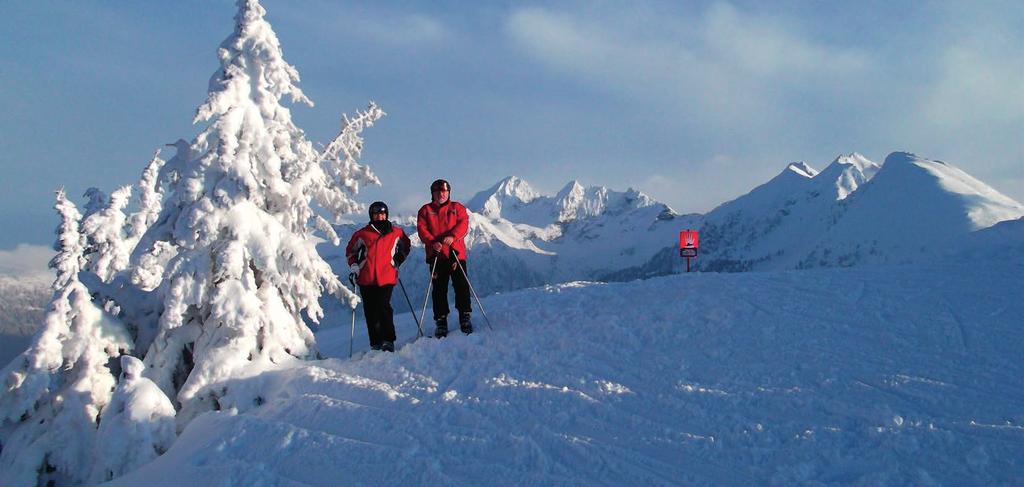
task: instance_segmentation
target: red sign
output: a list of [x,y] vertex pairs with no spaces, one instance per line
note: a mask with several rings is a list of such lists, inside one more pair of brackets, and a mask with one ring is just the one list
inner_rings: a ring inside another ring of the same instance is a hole
[[695,230],[682,230],[679,235],[679,245],[680,249],[695,249],[699,248],[699,232]]

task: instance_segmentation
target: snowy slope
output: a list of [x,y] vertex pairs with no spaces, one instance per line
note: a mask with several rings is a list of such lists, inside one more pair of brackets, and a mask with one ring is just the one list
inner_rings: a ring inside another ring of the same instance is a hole
[[953,260],[999,259],[1009,261],[1024,262],[1024,217],[1013,220],[1003,221],[988,228],[972,232],[961,245],[951,246],[947,249],[946,258]]
[[[956,267],[828,269],[765,273],[677,275],[627,283],[573,283],[493,296],[484,301],[496,329],[442,340],[423,339],[406,345],[395,354],[372,353],[353,362],[338,357],[250,378],[251,386],[268,390],[264,406],[239,413],[211,412],[195,420],[166,455],[112,485],[480,485],[568,484],[577,485],[786,485],[828,483],[882,485],[974,485],[1018,483],[1024,470],[1024,391],[1020,389],[1024,272],[1022,262],[991,261]],[[320,345],[337,357],[347,354],[347,329],[321,334]],[[404,340],[414,335],[409,315],[397,316]]]

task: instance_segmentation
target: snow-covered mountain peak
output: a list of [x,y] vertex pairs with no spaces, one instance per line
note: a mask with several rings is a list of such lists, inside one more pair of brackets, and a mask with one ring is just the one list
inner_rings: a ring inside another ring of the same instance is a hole
[[759,214],[770,208],[776,208],[808,190],[814,177],[819,172],[815,169],[802,161],[790,163],[777,175],[765,183],[756,187],[747,194],[724,203],[708,214],[714,219],[716,215],[725,215],[740,212],[750,215]]
[[835,200],[843,200],[863,184],[872,178],[879,170],[880,166],[862,155],[855,152],[847,155],[840,155],[824,170],[815,177],[830,194],[834,190]]
[[[510,176],[499,181],[488,189],[477,193],[467,204],[467,209],[479,216],[493,221],[504,220],[512,224],[532,226],[531,232],[537,232],[552,225],[596,217],[620,215],[638,209],[655,206],[661,204],[641,191],[630,188],[622,192],[602,186],[585,187],[577,180],[570,181],[554,196],[538,194],[526,181],[514,176]],[[675,215],[671,209],[661,203],[663,213]]]
[[532,202],[538,198],[539,194],[524,180],[515,176],[510,176],[501,180],[489,189],[479,192],[466,204],[470,210],[491,218],[497,218],[502,216],[504,210],[508,208],[519,208]]
[[919,170],[914,168],[924,169],[931,173],[936,177],[946,177],[961,178],[961,176],[947,173],[949,169],[953,169],[973,180],[975,179],[951,165],[945,162],[937,160],[931,160],[910,152],[897,151],[889,154],[885,159],[883,166],[890,172],[897,173],[905,170],[914,173]]
[[889,155],[878,174],[883,177],[881,182],[895,193],[897,188],[907,197],[912,199],[915,205],[933,214],[937,208],[947,208],[951,215],[965,215],[966,219],[957,219],[958,223],[963,224],[971,231],[989,227],[1001,221],[1016,219],[1024,214],[1024,205],[1006,196],[957,167],[942,161],[931,160],[906,152],[895,152]]
[[571,220],[577,218],[576,214],[587,194],[587,189],[576,180],[572,180],[561,189],[557,194],[554,202],[555,212],[557,215],[557,221],[562,222]]
[[885,166],[909,163],[913,163],[924,159],[913,153],[898,151],[889,154],[884,161]]
[[576,180],[573,180],[568,183],[556,194],[555,199],[557,201],[573,198],[582,198],[586,188]]
[[852,166],[858,169],[870,178],[876,173],[880,166],[866,157],[856,152],[845,155],[839,155],[830,165]]
[[630,188],[623,192],[618,192],[602,186],[593,186],[585,188],[577,181],[572,181],[563,188],[555,198],[554,209],[558,222],[564,222],[607,214],[616,214],[634,209],[655,205],[657,202],[642,192]]

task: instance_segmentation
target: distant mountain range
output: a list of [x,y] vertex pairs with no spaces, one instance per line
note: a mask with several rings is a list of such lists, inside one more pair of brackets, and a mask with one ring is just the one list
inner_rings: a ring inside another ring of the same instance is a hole
[[[480,295],[573,280],[629,280],[685,271],[684,261],[678,255],[678,231],[685,229],[700,229],[702,246],[693,267],[700,271],[734,272],[844,266],[904,264],[987,252],[998,247],[1009,255],[1023,255],[1024,228],[1024,212],[1024,206],[946,162],[928,160],[906,152],[891,153],[881,166],[856,153],[840,156],[820,172],[804,162],[790,163],[777,177],[706,214],[681,214],[636,189],[618,191],[600,186],[585,187],[573,180],[553,196],[542,195],[517,176],[507,177],[463,202],[470,211],[471,228],[467,240],[471,281]],[[423,301],[427,271],[420,244],[413,239],[418,248],[402,272],[418,313]],[[341,250],[322,244],[321,249],[342,276],[344,268]],[[415,235],[415,221],[410,218],[400,222],[410,235]],[[998,232],[977,232],[1004,221]],[[339,229],[341,235],[350,235],[357,225]]]
[[42,325],[45,309],[52,292],[50,286],[54,276],[42,273],[32,273],[15,277],[0,274],[0,367],[5,365],[28,346],[32,334]]

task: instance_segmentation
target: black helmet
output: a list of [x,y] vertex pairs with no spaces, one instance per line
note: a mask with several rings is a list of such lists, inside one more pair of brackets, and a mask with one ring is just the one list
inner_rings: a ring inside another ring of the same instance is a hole
[[368,212],[371,219],[375,213],[384,213],[386,218],[390,217],[389,216],[389,211],[388,207],[385,203],[380,201],[377,201],[370,204]]
[[444,179],[437,179],[432,183],[430,187],[431,193],[438,191],[445,190],[450,192],[451,188],[450,184]]

